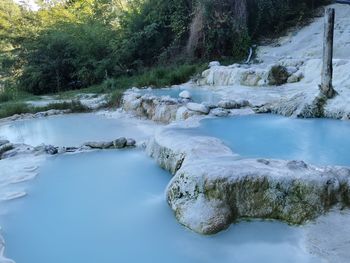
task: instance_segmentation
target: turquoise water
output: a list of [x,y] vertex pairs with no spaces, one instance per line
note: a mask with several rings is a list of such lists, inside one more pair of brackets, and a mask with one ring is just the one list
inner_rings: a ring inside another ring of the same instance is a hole
[[221,100],[221,97],[213,92],[209,90],[198,88],[184,88],[178,87],[180,88],[172,88],[154,89],[150,90],[146,89],[140,90],[141,95],[142,94],[149,94],[157,96],[169,96],[173,98],[179,98],[179,94],[183,91],[186,90],[190,92],[192,96],[192,100],[197,103],[206,102],[216,104]]
[[229,263],[275,263],[300,263],[321,262],[305,253],[301,247],[303,233],[301,228],[295,228],[276,222],[260,222],[242,223],[232,226],[229,230],[214,236],[201,236],[191,232],[178,224],[164,198],[164,190],[170,179],[170,175],[159,167],[141,152],[137,150],[127,151],[104,151],[52,157],[41,169],[38,177],[28,185],[28,196],[5,204],[10,211],[0,218],[0,222],[6,242],[6,256],[12,258],[18,263],[104,263],[131,262],[160,263]]
[[193,134],[199,134],[213,136],[221,139],[235,152],[245,157],[260,158],[271,158],[291,160],[303,160],[310,163],[324,165],[341,165],[350,166],[350,122],[327,119],[294,119],[273,115],[259,115],[239,116],[227,118],[206,119],[202,121],[200,127],[183,131]]
[[35,146],[39,145],[43,143],[58,146],[78,146],[87,141],[102,141],[113,140],[120,137],[129,137],[139,139],[145,132],[135,123],[126,118],[122,119],[118,119],[108,118],[102,115],[98,115],[93,113],[87,113],[85,114],[71,114],[52,116],[43,118],[20,120],[8,123],[0,126],[0,138],[2,137],[16,143],[23,143]]

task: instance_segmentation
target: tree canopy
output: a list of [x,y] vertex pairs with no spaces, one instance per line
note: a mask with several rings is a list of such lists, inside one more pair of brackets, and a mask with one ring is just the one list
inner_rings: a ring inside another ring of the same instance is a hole
[[249,46],[260,37],[278,32],[307,16],[317,6],[325,2],[320,0],[189,0],[37,0],[38,10],[32,10],[25,4],[19,4],[11,0],[1,0],[0,5],[0,77],[25,90],[37,94],[55,92],[97,84],[107,79],[135,73],[156,65],[180,62],[184,60],[215,59],[226,57],[240,58],[245,57]]

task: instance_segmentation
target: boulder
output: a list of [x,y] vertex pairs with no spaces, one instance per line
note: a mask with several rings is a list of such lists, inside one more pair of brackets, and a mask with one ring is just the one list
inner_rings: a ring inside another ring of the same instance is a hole
[[296,67],[289,66],[287,67],[286,68],[286,69],[289,75],[291,75],[297,72],[298,70],[298,68]]
[[116,140],[113,141],[113,147],[117,149],[125,148],[127,146],[127,142],[128,142],[126,138],[122,137],[123,138],[120,138]]
[[44,150],[47,154],[54,155],[58,153],[58,148],[51,145],[45,145]]
[[218,108],[211,110],[210,114],[215,116],[218,117],[224,117],[228,116],[230,112],[228,110],[221,108]]
[[240,108],[240,106],[238,102],[234,100],[222,100],[224,101],[220,101],[218,104],[219,107],[225,109],[236,109]]
[[113,142],[111,141],[107,142],[88,142],[84,144],[84,145],[89,147],[93,149],[107,149],[113,146]]
[[206,106],[202,104],[196,103],[189,102],[191,103],[187,103],[186,107],[188,108],[186,109],[204,114],[208,114],[210,110],[207,106]]
[[75,152],[79,150],[89,150],[92,148],[85,146],[83,146],[79,148],[77,147],[59,147],[58,152],[59,153],[71,153]]
[[191,99],[191,97],[192,97],[190,92],[186,90],[182,91],[179,95],[180,98],[185,99]]
[[218,106],[219,105],[209,102],[203,102],[201,103],[210,109],[210,110],[213,109],[217,108]]
[[144,95],[140,97],[140,94],[129,91],[123,96],[121,108],[127,112],[130,112],[140,117],[144,117],[151,120],[158,122],[165,123],[169,123],[176,119],[176,111],[184,104],[178,100],[167,97],[166,96],[160,97],[149,95]]
[[134,139],[130,138],[128,138],[126,144],[127,147],[134,147],[136,145],[136,141]]
[[189,110],[187,107],[183,106],[184,107],[180,107],[177,111],[176,116],[176,120],[179,121],[185,120],[193,116],[199,115],[202,113],[198,112]]
[[268,73],[268,84],[271,85],[281,85],[286,83],[289,76],[289,74],[287,68],[283,66],[279,65],[276,65],[272,66]]
[[288,76],[287,83],[295,83],[299,81],[299,79],[297,75],[293,74],[289,77]]

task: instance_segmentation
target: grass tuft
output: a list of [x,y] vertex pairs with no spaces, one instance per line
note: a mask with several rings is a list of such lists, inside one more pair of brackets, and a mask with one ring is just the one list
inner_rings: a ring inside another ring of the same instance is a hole
[[40,107],[34,107],[22,102],[10,103],[4,104],[0,104],[0,118],[4,118],[18,114],[32,113],[33,114],[39,112],[47,111],[52,109],[59,110],[69,110],[73,113],[74,112],[75,113],[88,112],[89,110],[86,106],[82,105],[79,101],[73,101],[71,102],[53,103],[46,106]]

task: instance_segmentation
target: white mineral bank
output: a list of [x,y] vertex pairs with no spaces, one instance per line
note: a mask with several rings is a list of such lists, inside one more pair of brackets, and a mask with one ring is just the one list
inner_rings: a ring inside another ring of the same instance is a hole
[[[211,89],[226,99],[238,100],[242,99],[247,100],[254,106],[269,104],[272,112],[289,116],[300,114],[304,107],[311,104],[319,92],[320,76],[322,65],[322,40],[324,20],[322,16],[315,19],[312,23],[298,31],[292,32],[278,41],[278,45],[274,45],[259,47],[257,54],[261,64],[242,65],[236,64],[229,66],[218,66],[212,67],[202,73],[202,78],[198,82],[201,86]],[[350,80],[348,76],[350,71],[350,5],[335,4],[330,6],[336,9],[334,60],[334,69],[333,86],[339,95],[327,102],[324,113],[326,117],[342,119],[350,119]],[[267,86],[269,69],[274,65],[281,65],[286,67],[288,72],[292,74],[288,80],[296,83],[287,83],[281,86]]]

